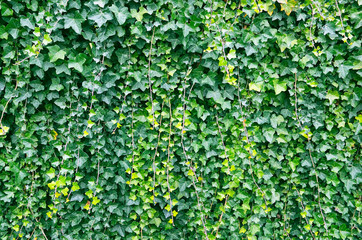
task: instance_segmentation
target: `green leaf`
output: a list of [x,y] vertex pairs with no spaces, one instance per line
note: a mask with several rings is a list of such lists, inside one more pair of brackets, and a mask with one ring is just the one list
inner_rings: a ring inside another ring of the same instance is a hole
[[208,91],[207,95],[205,96],[208,98],[213,98],[215,102],[220,103],[220,104],[224,102],[224,100],[222,96],[219,91]]
[[113,17],[111,13],[104,11],[105,12],[101,11],[100,12],[93,14],[89,16],[89,19],[94,21],[97,25],[98,27],[102,27],[106,22],[113,19]]
[[20,228],[20,226],[19,225],[15,225],[14,227],[13,225],[13,229],[17,232],[19,232]]
[[67,196],[69,191],[69,189],[67,187],[63,189],[62,188],[61,193],[65,196]]
[[93,192],[90,188],[85,194],[89,197],[87,198],[93,198]]
[[3,3],[1,5],[1,16],[6,17],[12,16],[13,14],[13,10],[10,8],[9,8],[7,4]]
[[253,224],[250,229],[252,235],[254,235],[260,231],[260,225]]
[[272,141],[273,143],[274,138],[275,130],[271,128],[270,129],[263,131],[263,134],[267,141],[271,143]]
[[358,123],[362,123],[362,114],[360,114],[354,118],[360,122]]
[[69,60],[68,65],[69,68],[73,68],[79,71],[79,72],[83,72],[83,65],[86,61],[87,57],[85,54],[81,53],[79,54],[74,58]]
[[64,20],[64,28],[67,29],[72,28],[77,34],[81,34],[82,30],[82,23],[85,21],[83,17],[78,13],[76,13],[65,17]]
[[135,9],[131,9],[131,15],[134,19],[135,17],[137,21],[142,21],[143,19],[143,15],[149,12],[147,11],[143,6],[139,8],[139,11],[138,11]]
[[299,165],[300,161],[300,159],[296,158],[292,159],[294,160],[289,161],[289,165],[294,173],[294,171],[295,171],[297,166]]
[[250,84],[249,82],[249,88],[250,90],[254,90],[258,92],[260,92],[262,88],[263,84],[263,82],[259,82],[255,83],[251,82]]
[[158,227],[159,227],[161,223],[161,219],[159,218],[154,218],[154,224]]
[[45,34],[44,37],[43,41],[43,45],[46,45],[52,42],[52,41],[49,34]]
[[349,69],[353,67],[349,66],[347,66],[343,64],[341,64],[340,66],[339,64],[338,70],[337,72],[339,73],[339,77],[341,78],[345,78],[348,74],[349,73]]
[[79,190],[80,188],[77,182],[73,182],[71,190],[74,192],[75,191]]
[[55,62],[59,59],[65,60],[64,59],[66,52],[59,47],[60,46],[54,45],[56,46],[50,46],[48,47],[49,51],[49,54],[50,62]]
[[227,65],[227,61],[225,60],[223,56],[221,56],[218,58],[219,62],[219,66],[226,66]]
[[19,20],[21,21],[20,22],[21,26],[30,28],[31,29],[35,29],[35,25],[34,24],[31,20],[30,18],[23,18]]
[[282,92],[287,90],[286,81],[280,81],[276,79],[276,80],[273,81],[274,87],[274,88],[276,95],[277,95]]
[[334,90],[329,90],[326,96],[326,99],[328,99],[331,105],[333,102],[333,101],[339,99],[339,95],[338,91]]
[[126,21],[127,19],[130,15],[127,8],[125,7],[118,8],[117,6],[113,4],[109,9],[112,11],[116,18],[119,24],[119,25],[123,25]]
[[93,199],[92,202],[93,205],[96,205],[101,201],[96,197],[91,198]]
[[232,49],[231,49],[228,54],[227,57],[229,60],[232,59],[236,58],[236,50]]
[[50,179],[54,178],[55,176],[55,169],[54,168],[50,168],[47,172],[46,174],[48,175]]

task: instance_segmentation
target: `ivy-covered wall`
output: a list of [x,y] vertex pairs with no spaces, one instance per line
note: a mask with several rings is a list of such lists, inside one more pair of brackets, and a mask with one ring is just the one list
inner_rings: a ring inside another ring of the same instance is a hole
[[362,0],[168,0],[146,1],[76,0],[2,0],[1,4],[0,31],[0,239],[261,239],[362,239],[361,219],[362,69]]

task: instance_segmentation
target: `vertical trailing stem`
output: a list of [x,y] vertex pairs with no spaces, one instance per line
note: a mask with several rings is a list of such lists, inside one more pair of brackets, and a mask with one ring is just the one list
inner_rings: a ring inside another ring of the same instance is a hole
[[155,119],[153,103],[152,90],[151,72],[151,68],[152,52],[153,42],[154,38],[155,28],[153,28],[153,31],[151,41],[149,54],[148,67],[148,71],[149,89],[150,94],[149,96],[151,104],[151,108],[153,119],[153,129],[155,126]]
[[[250,144],[248,132],[246,126],[246,118],[243,114],[240,96],[240,91],[239,80],[238,81],[238,100],[240,111],[240,115],[243,119],[243,126],[244,132],[247,142],[249,146],[248,149],[249,155],[248,159],[249,163],[249,170],[250,168],[252,178],[255,185],[261,193],[263,197],[265,204],[265,208],[267,211],[268,206],[264,191],[262,190],[256,181],[254,175],[251,162],[251,158],[253,158],[253,154],[251,150],[251,146]],[[239,79],[239,77],[237,78]]]
[[171,138],[172,124],[172,112],[170,98],[169,100],[169,112],[170,116],[169,131],[168,143],[167,154],[168,152],[166,167],[167,180],[167,184],[169,195],[170,212],[171,212],[172,225],[174,226],[174,221],[173,216],[172,205],[171,190],[169,181],[169,171],[170,153]]
[[[152,167],[153,171],[153,200],[154,204],[156,203],[155,200],[155,189],[156,167],[155,160],[158,152],[158,148],[160,140],[161,133],[162,121],[162,114],[161,114],[160,121],[160,129],[159,127],[157,142],[153,159]],[[163,100],[161,108],[161,112],[162,113],[163,108],[164,104],[164,100]]]
[[[195,192],[197,200],[197,202],[200,212],[200,216],[203,227],[204,235],[205,233],[206,240],[209,240],[206,226],[202,207],[201,205],[203,205],[200,200],[200,199],[196,184],[197,180],[196,170],[192,167],[192,160],[191,158],[189,165],[190,170],[193,172],[192,178],[192,182]],[[187,75],[192,71],[189,71],[186,76],[184,80],[183,95],[184,104],[183,105],[183,114],[182,118],[181,137],[181,144],[184,156],[186,160],[186,162],[189,162],[189,158],[187,154],[186,149],[184,145],[184,132],[186,116],[185,117],[186,107],[186,79]],[[195,83],[194,82],[189,91],[188,100],[190,97],[190,95],[193,87]]]
[[[321,215],[323,219],[324,225],[325,230],[326,228],[326,232],[328,235],[328,229],[324,214],[321,206],[320,195],[320,187],[318,177],[319,179],[318,175],[314,161],[310,149],[308,149],[310,160],[311,160],[315,175],[316,182],[317,186],[318,196],[318,204]],[[297,82],[297,75],[295,72],[295,85],[294,83],[295,91],[295,112],[298,123],[301,130],[303,130],[303,128],[300,122],[298,114],[297,105],[297,86],[296,88]],[[308,135],[308,143],[311,143],[311,139]]]

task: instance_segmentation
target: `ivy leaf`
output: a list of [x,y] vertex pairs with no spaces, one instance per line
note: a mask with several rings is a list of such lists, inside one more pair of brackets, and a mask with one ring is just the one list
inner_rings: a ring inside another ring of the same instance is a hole
[[98,26],[98,27],[102,27],[105,23],[113,18],[111,13],[104,11],[106,12],[101,11],[101,12],[96,13],[89,16],[89,19],[94,21]]
[[155,218],[154,220],[154,224],[158,227],[159,227],[161,223],[161,219],[159,218]]
[[43,45],[46,45],[52,42],[52,41],[49,34],[45,34],[44,37],[43,41]]
[[326,97],[329,101],[331,105],[335,99],[336,100],[339,99],[339,95],[338,91],[334,90],[335,91],[329,90],[326,96]]
[[142,21],[144,13],[145,14],[149,12],[147,11],[143,6],[139,8],[139,11],[138,11],[135,9],[131,9],[131,15],[134,19],[135,17],[137,21]]
[[1,3],[1,16],[6,17],[12,16],[13,14],[13,10],[10,8],[9,8],[7,4],[3,3]]
[[77,34],[81,34],[82,28],[82,23],[86,20],[78,13],[76,13],[69,16],[66,16],[64,19],[64,27],[65,29],[72,28]]
[[222,96],[219,91],[209,91],[206,96],[208,98],[213,98],[215,102],[220,103],[220,104],[224,102],[223,98],[222,97]]
[[282,92],[287,90],[286,81],[280,81],[277,79],[273,81],[275,93],[277,95]]
[[331,39],[335,39],[338,35],[335,32],[335,26],[331,23],[330,22],[328,23],[322,28],[323,30],[324,35],[327,35],[328,34]]
[[80,188],[77,182],[73,182],[71,190],[74,192],[75,191],[79,190]]
[[348,74],[349,73],[349,69],[353,68],[351,66],[347,66],[343,64],[342,64],[340,65],[339,66],[337,72],[339,73],[339,77],[341,78],[345,78]]
[[115,5],[113,4],[110,8],[111,12],[112,11],[116,18],[119,24],[119,25],[123,25],[126,21],[127,19],[130,15],[129,11],[128,13],[128,8],[124,7],[119,8]]
[[91,198],[93,199],[92,202],[93,205],[96,205],[101,201],[96,197]]
[[282,12],[284,10],[287,15],[289,16],[295,6],[296,6],[297,2],[294,0],[287,0],[289,1],[284,1],[287,3],[283,3],[281,4],[281,8]]
[[46,174],[48,175],[50,179],[54,178],[55,176],[55,169],[54,168],[50,168],[47,172]]
[[19,20],[21,21],[20,22],[21,26],[27,27],[31,29],[35,29],[35,25],[34,24],[31,20],[30,18],[23,18]]
[[49,50],[49,54],[50,62],[55,62],[59,59],[65,60],[64,59],[66,53],[63,49],[62,51],[61,48],[57,45],[53,46],[49,46],[48,48]]
[[354,118],[360,122],[358,123],[362,123],[362,114],[360,114]]
[[219,66],[226,66],[227,65],[227,61],[225,60],[223,56],[221,56],[218,58],[219,62]]
[[273,142],[274,137],[273,139],[273,137],[275,133],[275,130],[271,128],[263,132],[263,134],[266,139],[269,143]]
[[263,82],[259,82],[255,83],[251,82],[250,84],[249,82],[249,88],[250,90],[254,90],[258,92],[260,92],[263,85]]
[[61,191],[64,196],[67,196],[69,191],[69,189],[67,187],[61,190]]
[[236,58],[236,50],[232,49],[231,49],[228,54],[227,57],[229,60],[232,59]]
[[85,62],[87,58],[87,56],[85,54],[81,53],[77,55],[74,59],[70,59],[68,63],[68,68],[73,68],[79,71],[80,72],[84,71],[83,70],[83,65]]
[[104,1],[106,0],[95,0],[94,3],[95,4],[102,8],[104,8],[105,4],[109,1],[108,0]]

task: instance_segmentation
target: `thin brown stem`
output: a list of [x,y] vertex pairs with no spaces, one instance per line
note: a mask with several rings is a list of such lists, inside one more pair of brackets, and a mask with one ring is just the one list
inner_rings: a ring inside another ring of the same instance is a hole
[[[215,237],[216,239],[219,231],[219,227],[220,227],[223,216],[223,212],[224,213],[222,210],[219,220],[219,225],[217,227]],[[229,195],[226,195],[225,200],[224,207],[224,211],[228,200]]]
[[348,44],[349,44],[346,36],[345,33],[344,22],[343,24],[342,14],[338,4],[337,0],[335,0],[335,3],[339,14],[338,14],[340,18],[341,23],[343,32],[343,35],[347,43]]
[[[319,179],[318,175],[314,161],[310,149],[308,149],[310,160],[311,160],[315,175],[317,185],[318,197],[318,201],[319,209],[323,219],[325,230],[326,228],[326,232],[328,235],[328,229],[324,214],[321,206],[320,197],[320,187],[318,177]],[[296,118],[297,118],[300,129],[303,130],[303,129],[298,116],[297,103],[297,90],[296,86],[297,80],[297,75],[295,72],[295,85],[294,83],[295,89],[295,110]],[[311,139],[309,136],[308,138],[308,143],[312,142],[311,141]]]
[[[50,29],[49,34],[50,35],[53,30],[57,25],[60,20],[60,19],[61,18],[57,19],[55,23],[54,23],[52,28]],[[31,57],[32,56],[28,56],[26,57],[20,61],[16,62],[14,65],[19,65],[23,62]],[[40,46],[42,47],[44,44],[44,42],[45,41],[41,42]],[[39,55],[41,50],[43,49],[41,48],[40,48],[38,53],[36,54]],[[67,4],[69,0],[67,0],[64,5],[66,7]],[[47,23],[48,25],[48,20],[46,21]],[[62,15],[63,11],[62,13],[59,15]]]
[[[203,205],[200,200],[196,185],[197,177],[195,170],[192,166],[192,160],[190,160],[189,167],[190,169],[193,173],[192,177],[192,181],[193,187],[194,187],[198,205],[200,211],[200,215],[201,221],[203,225],[204,235],[205,233],[206,240],[209,240],[205,223],[204,214],[203,216],[201,204],[202,205]],[[185,78],[185,82],[183,92],[184,103],[183,106],[183,112],[181,134],[181,144],[184,156],[185,156],[186,162],[189,162],[189,158],[186,151],[184,144],[184,133],[185,123],[186,101],[185,97],[186,93],[186,76]],[[188,100],[190,97],[190,95],[193,87],[195,83],[194,82],[189,91]]]
[[164,100],[162,103],[161,109],[160,126],[160,127],[157,140],[157,144],[155,149],[155,153],[154,154],[152,167],[153,171],[153,198],[154,204],[156,203],[155,200],[155,186],[156,168],[155,161],[157,154],[159,144],[160,140],[161,131],[162,121],[162,113],[164,104]]
[[254,175],[252,167],[251,160],[250,159],[254,157],[250,148],[251,147],[250,144],[248,132],[246,126],[246,118],[243,114],[240,96],[240,91],[239,80],[239,76],[238,78],[238,99],[241,117],[243,118],[243,125],[244,131],[246,138],[247,142],[249,146],[248,150],[249,154],[248,161],[249,159],[249,167],[254,184],[256,185],[258,189],[262,194],[265,204],[265,210],[267,210],[267,202],[264,191],[262,190],[256,181]]
[[297,75],[295,72],[295,81],[294,85],[295,95],[295,110],[296,118],[298,122],[298,124],[301,130],[303,130],[302,124],[301,123],[299,119],[297,107]]
[[[132,144],[131,142],[132,146],[132,164],[131,175],[131,179],[132,181],[132,176],[134,168],[134,162],[135,156],[134,152],[135,148],[134,139],[134,123],[133,125],[134,117],[134,113],[133,104],[132,105],[132,109],[131,118],[132,116],[131,125],[131,134]],[[131,186],[131,182],[130,180],[130,184]],[[133,94],[132,97],[133,98]],[[132,100],[133,103],[133,99]]]
[[[292,183],[294,186],[300,199],[302,208],[304,212],[306,212],[303,202],[302,197],[299,191],[298,190],[298,189],[294,183],[292,181]],[[315,240],[315,238],[313,232],[310,230],[309,229],[310,234],[311,234],[313,239]],[[306,216],[305,218],[304,218],[308,226],[309,222],[307,218]]]
[[149,86],[150,96],[149,94],[151,105],[151,110],[153,118],[153,129],[155,126],[155,119],[153,103],[152,91],[152,87],[151,74],[151,60],[152,52],[153,42],[154,38],[155,28],[153,28],[153,32],[151,40],[149,55],[148,68],[148,72]]
[[171,139],[172,123],[172,112],[170,98],[169,101],[169,111],[170,117],[169,130],[168,147],[167,149],[168,155],[166,166],[167,184],[169,194],[170,210],[171,214],[172,224],[174,227],[174,220],[173,216],[172,205],[171,190],[169,182],[169,170],[170,152]]
[[220,135],[222,144],[223,146],[225,157],[228,161],[228,174],[230,174],[229,161],[228,155],[226,149],[225,142],[224,144],[223,134],[222,134],[220,125],[218,120],[218,116],[216,113],[216,122],[218,127],[218,131]]
[[[7,107],[9,103],[12,99],[14,97],[14,93],[8,100],[6,103],[1,115],[0,120],[0,126],[1,130],[3,128],[2,125],[2,120]],[[16,85],[14,91],[16,91],[18,86],[18,82],[16,79]]]

